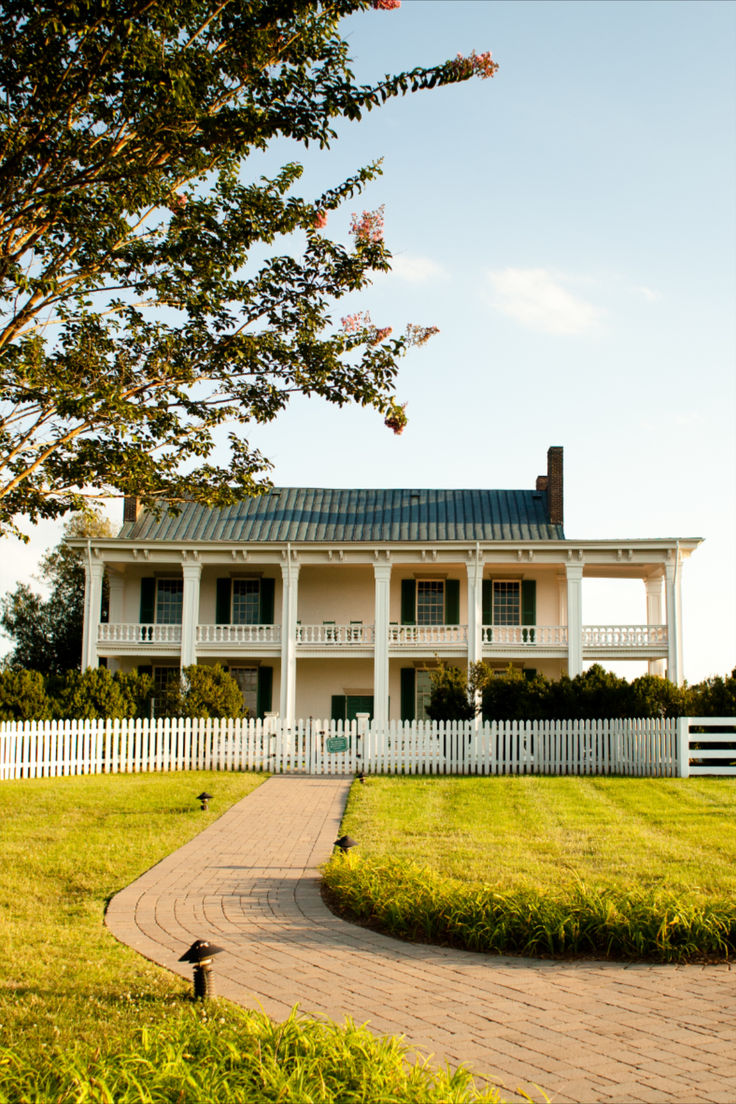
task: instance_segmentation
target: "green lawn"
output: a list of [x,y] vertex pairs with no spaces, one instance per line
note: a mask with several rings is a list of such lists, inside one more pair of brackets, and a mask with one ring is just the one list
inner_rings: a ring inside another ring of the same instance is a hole
[[[479,1096],[463,1072],[453,1076],[407,1065],[403,1050],[394,1039],[377,1040],[363,1029],[291,1019],[282,1025],[219,1000],[196,1005],[189,999],[191,984],[158,968],[115,940],[103,925],[105,904],[116,892],[262,782],[265,776],[222,772],[96,776],[0,783],[0,827],[4,852],[0,877],[0,928],[3,934],[3,967],[0,977],[0,1103],[153,1102],[184,1104],[250,1101],[317,1102],[497,1100],[495,1093]],[[215,796],[208,813],[202,813],[194,797],[205,788]]]
[[345,913],[407,938],[432,940],[489,951],[535,954],[586,954],[671,961],[732,957],[736,951],[736,781],[729,779],[637,779],[531,776],[480,778],[369,777],[364,786],[354,786],[342,829],[360,842],[346,863],[334,859],[325,872],[334,904]]

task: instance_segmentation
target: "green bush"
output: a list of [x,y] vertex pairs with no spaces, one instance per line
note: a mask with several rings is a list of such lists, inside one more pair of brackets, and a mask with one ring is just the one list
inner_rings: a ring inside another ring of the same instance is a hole
[[474,703],[470,700],[467,676],[459,667],[442,664],[431,670],[432,692],[427,714],[431,720],[468,720],[473,718],[475,714]]
[[0,671],[0,721],[20,721],[48,719],[52,713],[52,704],[47,694],[43,675],[38,671],[5,669]]
[[69,671],[63,676],[48,681],[53,691],[53,709],[55,717],[67,719],[129,718],[148,715],[148,704],[152,691],[152,680],[150,676],[137,673],[110,672],[107,668],[100,667],[77,671]]
[[243,717],[248,713],[244,706],[242,692],[232,676],[221,665],[208,666],[195,664],[182,669],[182,679],[173,680],[157,700],[157,715],[208,718]]

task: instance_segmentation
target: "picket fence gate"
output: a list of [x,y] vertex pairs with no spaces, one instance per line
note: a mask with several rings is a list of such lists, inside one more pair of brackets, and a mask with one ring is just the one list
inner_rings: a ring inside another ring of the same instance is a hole
[[392,722],[382,729],[366,720],[346,722],[308,719],[286,728],[277,717],[260,720],[180,718],[152,720],[81,720],[0,723],[0,780],[86,774],[204,769],[328,775],[367,774],[446,774],[469,775],[529,774],[569,775],[608,774],[631,776],[669,777],[688,773],[689,755],[687,719],[626,719],[510,722]]

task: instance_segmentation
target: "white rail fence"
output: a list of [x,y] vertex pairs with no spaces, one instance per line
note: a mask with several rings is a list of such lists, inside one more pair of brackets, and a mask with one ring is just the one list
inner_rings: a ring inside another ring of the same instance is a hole
[[365,721],[300,721],[288,729],[277,718],[262,720],[211,720],[185,719],[76,721],[0,723],[0,780],[98,773],[164,771],[196,769],[247,770],[330,775],[356,774],[461,774],[465,775],[542,774],[559,775],[606,774],[659,777],[695,774],[736,774],[736,718],[625,719],[516,722],[393,722],[383,730]]

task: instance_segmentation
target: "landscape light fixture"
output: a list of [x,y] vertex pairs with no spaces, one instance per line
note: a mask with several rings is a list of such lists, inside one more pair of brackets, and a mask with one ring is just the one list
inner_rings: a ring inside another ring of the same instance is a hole
[[180,962],[188,962],[194,964],[194,998],[202,1000],[214,996],[214,986],[212,968],[212,957],[224,949],[206,940],[196,940],[179,959]]
[[346,854],[349,849],[357,845],[357,842],[348,835],[343,835],[336,840],[334,844],[335,847],[339,848],[342,854]]
[[366,783],[365,782],[365,778],[364,771],[361,769],[357,774],[357,780],[362,784]]
[[201,811],[207,811],[208,807],[209,800],[211,800],[213,796],[205,791],[197,796],[197,800],[201,802]]

